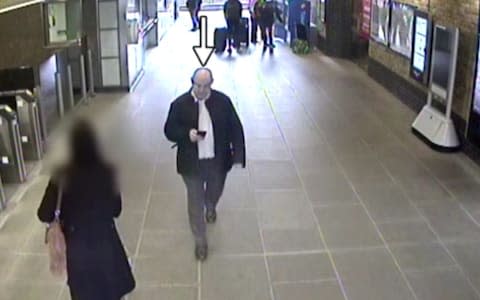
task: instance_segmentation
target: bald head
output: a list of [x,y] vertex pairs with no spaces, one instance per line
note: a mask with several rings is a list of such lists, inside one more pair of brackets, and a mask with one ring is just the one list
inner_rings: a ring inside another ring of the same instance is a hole
[[192,90],[195,95],[198,99],[202,100],[206,99],[209,95],[211,91],[211,86],[213,82],[213,78],[211,70],[207,68],[200,68],[196,70],[195,71],[192,76]]
[[213,81],[213,75],[211,70],[207,68],[202,67],[195,70],[192,76],[192,83],[206,84],[209,83],[211,84]]

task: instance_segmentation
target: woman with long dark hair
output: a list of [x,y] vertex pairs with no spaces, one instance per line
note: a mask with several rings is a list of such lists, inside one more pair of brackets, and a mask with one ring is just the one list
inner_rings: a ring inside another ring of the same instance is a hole
[[58,195],[61,195],[60,219],[65,237],[66,245],[67,269],[68,283],[73,300],[118,300],[135,288],[135,281],[123,246],[116,229],[114,218],[120,217],[121,209],[121,196],[116,183],[114,170],[103,158],[99,150],[93,128],[85,121],[79,121],[74,125],[70,138],[71,157],[66,165],[54,173],[46,189],[45,194],[38,210],[38,217],[42,222],[51,223],[54,218]]

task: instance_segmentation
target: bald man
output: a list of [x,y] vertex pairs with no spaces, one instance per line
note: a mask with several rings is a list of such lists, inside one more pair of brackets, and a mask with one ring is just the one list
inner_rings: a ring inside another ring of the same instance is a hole
[[212,89],[213,78],[211,70],[204,68],[198,68],[191,77],[192,87],[189,91],[174,100],[170,107],[164,130],[166,137],[178,146],[177,155],[177,172],[182,176],[187,189],[188,211],[190,226],[195,239],[195,255],[198,260],[202,261],[206,259],[208,251],[208,246],[206,234],[206,222],[213,224],[216,220],[216,207],[223,192],[226,177],[233,165],[245,168],[246,163],[245,144],[243,128],[239,118],[229,97],[222,93]]

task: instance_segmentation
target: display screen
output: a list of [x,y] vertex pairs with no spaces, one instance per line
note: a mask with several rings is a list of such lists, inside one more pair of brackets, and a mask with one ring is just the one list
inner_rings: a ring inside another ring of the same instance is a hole
[[388,44],[388,38],[390,15],[390,0],[372,0],[372,5],[371,26],[370,30],[372,39],[377,41],[386,45]]
[[432,82],[446,90],[448,89],[448,82],[450,70],[450,64],[452,53],[452,37],[450,33],[447,29],[436,27],[435,30],[434,55],[433,67],[432,72]]
[[416,25],[415,26],[414,40],[413,63],[413,68],[418,71],[423,73],[425,71],[426,61],[428,35],[428,31],[429,23],[428,19],[423,17],[417,16],[415,21]]
[[411,57],[413,28],[414,14],[414,7],[401,3],[396,2],[392,2],[391,17],[390,38],[389,42],[391,49],[407,57]]

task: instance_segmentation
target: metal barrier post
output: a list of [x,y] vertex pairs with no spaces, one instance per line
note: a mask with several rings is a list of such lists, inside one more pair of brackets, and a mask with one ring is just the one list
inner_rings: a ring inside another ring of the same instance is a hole
[[86,82],[86,78],[85,59],[83,54],[81,54],[80,57],[80,63],[81,81],[81,87],[82,99],[85,100],[87,99],[87,93]]
[[67,75],[69,90],[69,101],[70,109],[73,109],[75,104],[74,99],[73,83],[72,76],[71,66],[70,63],[67,67]]
[[95,97],[94,86],[93,66],[92,56],[92,52],[89,48],[87,51],[88,67],[89,92],[89,96],[91,97]]

